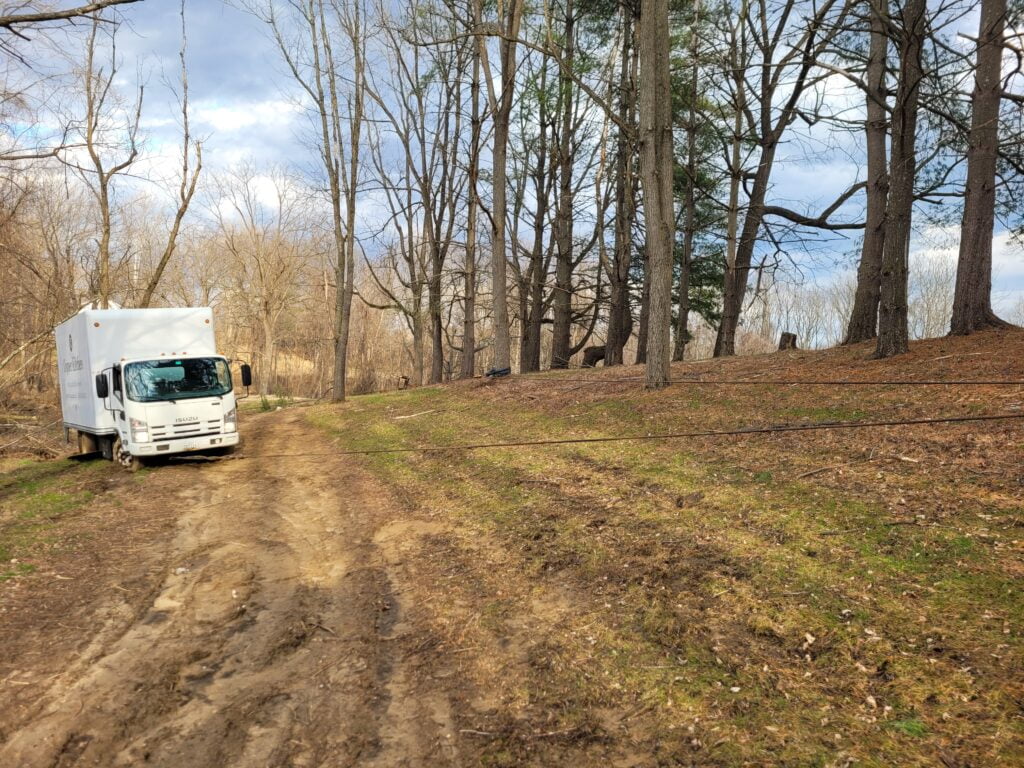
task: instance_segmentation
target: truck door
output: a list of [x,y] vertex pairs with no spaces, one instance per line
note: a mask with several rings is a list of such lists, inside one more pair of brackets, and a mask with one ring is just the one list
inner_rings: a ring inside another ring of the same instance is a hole
[[114,411],[118,424],[118,430],[126,434],[127,428],[125,409],[125,398],[123,378],[121,366],[118,365],[113,367],[111,372],[112,386],[111,406]]

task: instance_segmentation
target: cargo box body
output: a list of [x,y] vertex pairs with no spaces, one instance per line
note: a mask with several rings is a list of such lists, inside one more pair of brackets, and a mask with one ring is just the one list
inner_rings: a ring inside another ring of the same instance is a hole
[[114,415],[94,393],[95,376],[126,360],[168,357],[216,356],[212,312],[211,308],[168,308],[164,309],[115,309],[101,310],[85,309],[58,326],[55,332],[57,346],[61,403],[65,426],[95,434],[114,434],[118,430]]

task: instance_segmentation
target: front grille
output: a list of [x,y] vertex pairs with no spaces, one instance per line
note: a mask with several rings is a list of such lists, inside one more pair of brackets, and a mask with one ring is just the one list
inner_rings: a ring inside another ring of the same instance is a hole
[[194,437],[201,437],[216,436],[222,433],[214,431],[216,432],[199,432],[183,434],[176,434],[172,436],[156,437],[154,432],[153,442],[157,442]]
[[220,434],[221,430],[221,418],[169,425],[152,425],[149,430],[153,441],[171,440],[179,438],[198,437]]

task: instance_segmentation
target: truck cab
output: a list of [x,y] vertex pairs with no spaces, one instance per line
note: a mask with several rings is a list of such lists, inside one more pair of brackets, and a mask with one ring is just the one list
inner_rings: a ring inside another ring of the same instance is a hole
[[239,442],[235,394],[228,360],[220,356],[176,357],[167,358],[126,360],[97,375],[97,395],[103,399],[106,407],[114,412],[117,438],[112,449],[114,459],[127,466],[147,457],[204,450],[228,451]]

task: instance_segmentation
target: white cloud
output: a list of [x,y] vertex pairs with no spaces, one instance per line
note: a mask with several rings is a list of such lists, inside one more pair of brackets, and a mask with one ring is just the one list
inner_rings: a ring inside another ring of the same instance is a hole
[[[1014,242],[1007,230],[995,234],[993,241],[993,292],[1024,290],[1024,247]],[[915,242],[912,249],[913,254],[925,258],[958,260],[960,226],[954,225],[947,227],[932,227],[922,232]]]
[[253,126],[274,129],[291,126],[303,110],[302,106],[293,102],[281,99],[270,99],[261,101],[228,105],[219,105],[209,102],[198,102],[193,111],[194,119],[198,124],[207,126],[218,132],[227,133],[237,132]]

